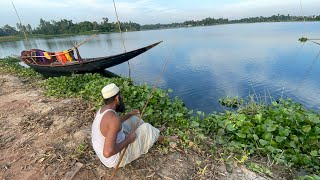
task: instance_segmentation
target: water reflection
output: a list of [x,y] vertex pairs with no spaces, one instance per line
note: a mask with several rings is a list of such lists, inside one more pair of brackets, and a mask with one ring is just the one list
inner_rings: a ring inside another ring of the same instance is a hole
[[[301,87],[303,80],[303,75],[306,71],[306,65],[311,63],[310,59],[314,58],[315,55],[308,44],[303,51],[302,56],[289,56],[292,54],[296,54],[297,44],[285,39],[291,36],[281,36],[283,37],[272,40],[259,41],[259,43],[255,43],[250,39],[233,39],[232,44],[223,43],[223,47],[216,47],[212,46],[212,48],[198,47],[189,53],[189,68],[201,68],[213,73],[207,73],[207,79],[213,79],[208,83],[207,90],[211,97],[218,93],[222,95],[225,94],[232,96],[246,96],[250,93],[260,96],[264,96],[278,98],[282,95],[294,98],[312,108],[319,107],[320,95],[316,89],[320,85],[316,78],[316,74],[311,74]],[[259,44],[259,47],[249,48],[252,44]],[[218,84],[218,88],[214,88],[213,84]],[[302,87],[306,90],[296,91]],[[320,68],[313,65],[312,67],[318,69]],[[199,101],[202,102],[204,98]]]

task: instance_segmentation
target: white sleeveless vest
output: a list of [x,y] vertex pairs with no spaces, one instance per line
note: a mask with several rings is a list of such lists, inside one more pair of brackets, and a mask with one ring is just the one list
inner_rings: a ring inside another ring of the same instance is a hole
[[[106,112],[111,111],[112,111],[115,113],[117,113],[113,110],[112,109],[108,109],[101,113],[100,110],[102,109],[100,108],[97,113],[93,122],[92,127],[92,142],[93,148],[95,152],[99,158],[102,163],[106,166],[110,168],[111,168],[116,166],[119,158],[120,153],[118,153],[108,158],[104,157],[103,153],[105,137],[102,134],[100,130],[100,126],[102,118]],[[121,129],[118,133],[117,136],[116,143],[118,143],[122,142],[125,138],[125,134],[123,133],[123,129],[121,125]]]

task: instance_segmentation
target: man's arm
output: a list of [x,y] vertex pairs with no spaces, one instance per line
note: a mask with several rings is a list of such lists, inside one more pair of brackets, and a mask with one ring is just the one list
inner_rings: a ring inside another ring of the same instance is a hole
[[105,138],[104,146],[103,151],[103,155],[107,158],[118,153],[128,145],[133,142],[134,142],[135,138],[135,133],[130,133],[122,142],[118,143],[116,143],[117,135],[121,128],[120,120],[119,117],[112,112],[107,112],[105,116],[103,118],[101,122],[100,129],[102,134]]
[[127,114],[120,117],[120,122],[122,123],[131,117],[131,116],[138,115],[140,114],[139,110],[135,109],[131,112],[127,113]]

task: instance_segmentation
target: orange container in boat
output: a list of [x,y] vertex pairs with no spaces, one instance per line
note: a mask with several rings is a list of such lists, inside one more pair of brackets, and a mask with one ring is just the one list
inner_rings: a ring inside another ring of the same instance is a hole
[[62,52],[55,52],[55,54],[57,58],[58,61],[64,65],[65,63],[66,65],[67,60],[65,56]]

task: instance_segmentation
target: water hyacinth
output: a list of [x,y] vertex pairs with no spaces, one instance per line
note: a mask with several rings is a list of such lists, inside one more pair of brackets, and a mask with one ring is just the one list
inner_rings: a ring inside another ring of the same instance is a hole
[[[83,75],[75,74],[69,77],[56,77],[47,79],[42,83],[46,90],[46,95],[58,97],[79,97],[93,103],[97,109],[102,106],[101,90],[106,84],[115,83],[120,89],[127,107],[128,111],[135,109],[142,109],[146,101],[152,90],[151,87],[146,84],[138,85],[132,85],[130,79],[126,78],[106,78],[98,74],[85,74]],[[153,96],[148,105],[143,117],[146,121],[156,125],[160,125],[166,123],[174,126],[176,120],[187,116],[187,108],[183,106],[183,102],[177,99],[170,99],[168,92],[160,89],[156,89],[152,96]]]

